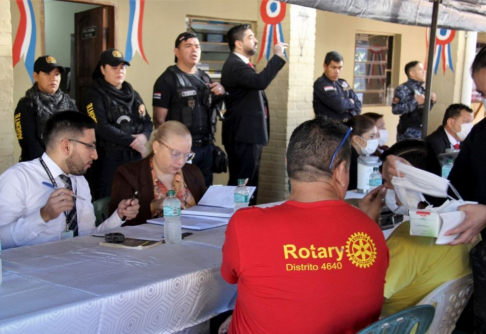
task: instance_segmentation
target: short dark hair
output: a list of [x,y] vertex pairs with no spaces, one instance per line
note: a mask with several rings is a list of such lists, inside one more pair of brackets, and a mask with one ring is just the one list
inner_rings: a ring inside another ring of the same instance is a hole
[[474,60],[471,66],[471,74],[474,75],[475,73],[480,71],[481,69],[486,68],[486,46],[483,46],[480,50],[476,55]]
[[241,24],[233,27],[228,31],[227,35],[228,45],[230,49],[231,52],[233,52],[235,48],[235,43],[237,40],[242,41],[244,37],[245,32],[250,29],[251,29],[251,25],[249,24]]
[[[441,175],[441,165],[435,151],[430,143],[419,139],[406,139],[396,143],[387,150],[380,156],[380,160],[384,162],[389,155],[393,155],[398,156],[408,161],[412,166],[439,176]],[[446,200],[442,198],[437,198],[424,194],[427,201],[435,206],[440,206]]]
[[349,137],[344,141],[342,146],[336,154],[333,164],[332,169],[329,168],[333,156],[346,134],[348,128],[342,124],[330,119],[323,117],[318,117],[300,124],[294,131],[291,136],[287,151],[287,171],[289,178],[302,182],[313,182],[331,177],[334,169],[344,161],[349,169],[351,152],[351,145]]
[[328,65],[332,62],[331,61],[339,62],[343,61],[343,57],[342,56],[339,52],[335,51],[330,51],[332,52],[328,52],[325,57],[324,64]]
[[84,129],[94,129],[96,124],[92,118],[85,114],[75,111],[62,111],[56,113],[48,119],[44,128],[42,136],[46,147],[49,147],[54,141],[58,137],[62,134],[67,133],[70,137],[75,138],[82,135]]
[[370,118],[366,116],[362,115],[356,115],[358,116],[354,116],[348,120],[344,123],[346,126],[354,128],[353,129],[350,135],[354,135],[361,136],[365,133],[372,129],[375,125],[374,121]]
[[365,116],[369,118],[375,122],[375,123],[380,119],[384,117],[384,115],[383,114],[379,114],[374,112],[366,112],[368,113],[363,113],[362,116]]
[[463,104],[458,103],[456,104],[452,104],[446,109],[442,123],[442,127],[447,125],[447,121],[450,117],[451,118],[455,119],[461,115],[461,111],[464,110],[470,113],[474,112],[471,108]]
[[410,70],[416,66],[421,62],[418,61],[412,61],[408,63],[405,66],[404,71],[405,69],[405,73],[407,77],[408,78],[409,78],[409,74]]

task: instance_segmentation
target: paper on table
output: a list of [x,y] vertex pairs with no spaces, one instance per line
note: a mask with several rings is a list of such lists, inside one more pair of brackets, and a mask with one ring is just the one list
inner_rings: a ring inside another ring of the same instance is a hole
[[[193,216],[181,216],[181,224],[182,228],[194,230],[203,230],[217,227],[227,225],[230,219],[227,218],[211,217]],[[160,225],[164,225],[164,218],[157,218],[153,219],[147,220],[147,223],[155,224]]]
[[112,233],[116,232],[121,233],[127,238],[147,240],[154,241],[159,241],[163,240],[164,236],[163,234],[163,230],[159,228],[152,228],[148,229],[147,226],[124,226],[126,227],[121,227],[109,230],[104,232],[92,234],[94,235],[92,236],[103,237],[108,233]]
[[[201,199],[198,203],[198,205],[207,206],[229,208],[234,209],[234,191],[237,186],[210,186]],[[256,189],[256,187],[252,186],[247,186],[250,196],[250,198]]]
[[181,213],[182,216],[193,216],[214,217],[231,218],[234,213],[234,208],[215,207],[211,206],[205,206],[197,205],[188,209],[182,210]]

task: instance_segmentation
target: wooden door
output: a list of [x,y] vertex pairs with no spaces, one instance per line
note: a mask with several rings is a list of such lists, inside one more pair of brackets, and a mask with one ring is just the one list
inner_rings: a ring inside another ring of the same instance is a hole
[[76,64],[75,68],[76,82],[76,100],[77,106],[80,111],[84,111],[84,96],[92,82],[92,74],[99,60],[101,52],[107,49],[115,47],[115,41],[114,34],[115,30],[114,23],[114,7],[110,6],[103,6],[93,9],[81,12],[75,14],[75,58]]

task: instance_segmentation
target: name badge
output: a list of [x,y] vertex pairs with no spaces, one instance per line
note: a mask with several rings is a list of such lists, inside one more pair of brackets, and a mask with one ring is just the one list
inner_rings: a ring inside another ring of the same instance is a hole
[[61,232],[61,240],[68,239],[70,239],[74,237],[74,231],[72,230],[67,230],[69,231],[65,231]]
[[409,211],[410,219],[410,235],[432,237],[438,237],[441,225],[441,221],[440,217],[438,213],[425,210],[421,210],[417,211]]
[[185,91],[181,92],[182,97],[193,96],[197,95],[197,92],[194,90],[188,90],[190,91]]

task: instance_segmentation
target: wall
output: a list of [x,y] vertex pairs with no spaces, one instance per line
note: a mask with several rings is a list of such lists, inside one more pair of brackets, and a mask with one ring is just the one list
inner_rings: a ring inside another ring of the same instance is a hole
[[12,111],[14,106],[13,102],[14,78],[12,67],[12,45],[11,36],[12,30],[10,6],[9,2],[4,1],[0,1],[0,118],[3,120],[0,123],[0,141],[2,144],[0,147],[0,173],[9,167],[15,162],[14,151],[14,143],[15,137],[13,124],[14,124]]
[[[333,50],[339,51],[344,56],[344,65],[341,77],[347,80],[352,85],[354,78],[354,58],[355,34],[359,32],[366,33],[388,34],[395,35],[393,86],[395,87],[399,84],[405,82],[407,79],[403,69],[406,63],[415,60],[423,62],[427,59],[425,40],[426,28],[422,27],[408,26],[347,16],[328,12],[318,11],[317,16],[316,41],[316,51],[314,71],[315,79],[322,75],[323,69],[322,65],[326,53]],[[462,78],[463,42],[464,34],[457,33],[452,45],[452,57],[456,74],[447,69],[445,76],[441,69],[433,76],[432,89],[437,95],[437,103],[430,114],[428,132],[434,131],[441,123],[445,108],[450,104],[460,100],[460,91]],[[389,145],[394,143],[396,139],[396,127],[398,123],[399,116],[392,114],[390,106],[375,106],[373,107],[364,107],[363,112],[376,112],[384,115],[385,122],[389,133]],[[457,75],[458,68],[461,75]]]
[[68,67],[70,66],[71,58],[71,34],[74,34],[74,28],[75,24],[74,17],[74,13],[85,11],[99,6],[93,5],[88,5],[80,3],[74,3],[62,1],[56,1],[50,0],[45,2],[45,53],[55,57],[59,64]]

